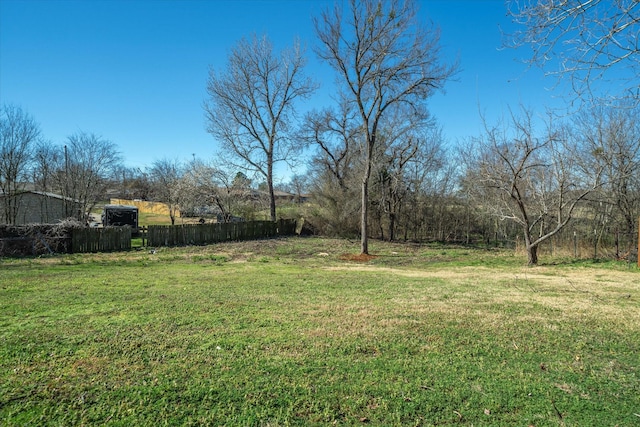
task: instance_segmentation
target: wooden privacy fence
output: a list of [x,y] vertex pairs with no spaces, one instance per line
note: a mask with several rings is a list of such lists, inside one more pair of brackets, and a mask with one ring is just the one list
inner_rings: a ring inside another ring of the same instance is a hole
[[72,253],[102,252],[131,250],[131,227],[108,227],[106,228],[81,228],[73,229],[72,234]]
[[202,245],[225,241],[258,239],[272,237],[279,235],[295,235],[296,225],[296,220],[280,220],[276,222],[266,221],[258,221],[227,223],[197,224],[191,224],[168,226],[154,225],[147,228],[147,246],[165,246]]
[[[69,227],[47,224],[28,226],[5,226],[5,231],[0,225],[0,256],[21,256],[60,252],[77,253],[124,251],[132,249],[132,229],[128,227],[107,227],[103,228]],[[296,231],[296,220],[281,220],[276,222],[262,221],[165,226],[148,226],[147,231],[148,246],[157,246],[201,245],[233,240],[246,240],[266,238],[282,235],[294,235]]]

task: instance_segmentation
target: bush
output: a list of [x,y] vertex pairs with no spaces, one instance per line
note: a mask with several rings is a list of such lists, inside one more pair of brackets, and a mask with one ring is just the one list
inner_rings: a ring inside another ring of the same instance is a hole
[[75,228],[82,228],[86,226],[82,223],[73,219],[68,219],[56,224],[5,225],[0,225],[0,257],[15,257],[39,255],[57,253],[70,253],[71,249],[71,231]]

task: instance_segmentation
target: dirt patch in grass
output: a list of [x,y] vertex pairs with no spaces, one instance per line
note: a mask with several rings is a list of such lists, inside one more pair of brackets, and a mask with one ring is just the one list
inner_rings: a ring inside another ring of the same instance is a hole
[[357,262],[368,262],[378,257],[376,255],[364,254],[343,254],[341,255],[340,255],[339,259],[346,261]]

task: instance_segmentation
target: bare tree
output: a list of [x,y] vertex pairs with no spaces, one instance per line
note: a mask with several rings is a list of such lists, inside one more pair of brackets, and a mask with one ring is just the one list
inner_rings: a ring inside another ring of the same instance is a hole
[[600,106],[584,111],[574,121],[576,137],[580,139],[585,148],[587,167],[592,170],[603,170],[603,184],[595,200],[604,205],[611,214],[606,216],[609,221],[622,231],[629,251],[634,241],[636,221],[640,212],[640,124],[637,119],[640,110],[623,105],[617,106]]
[[[419,145],[416,140],[409,138],[403,144],[394,146],[388,156],[383,156],[385,160],[379,165],[377,173],[377,182],[379,189],[379,211],[387,216],[387,239],[392,242],[395,238],[396,222],[401,212],[403,199],[407,196],[409,189],[408,184],[405,180],[405,173],[410,161],[417,155],[419,149]],[[382,220],[380,225],[382,230]]]
[[289,182],[286,186],[289,192],[293,193],[295,196],[295,202],[299,204],[304,201],[306,191],[308,183],[308,175],[296,174],[291,177]]
[[[121,167],[122,159],[114,143],[95,134],[86,132],[79,132],[68,137],[67,142],[62,148],[63,156],[57,156],[63,163],[58,165],[58,171],[59,187],[65,197],[80,204],[80,220],[92,210],[99,201],[104,199],[109,184],[115,177],[116,171]],[[67,216],[75,216],[75,212],[69,210]],[[76,204],[72,201],[68,207],[71,208]]]
[[361,147],[357,140],[360,134],[356,113],[349,102],[342,101],[334,108],[327,108],[307,114],[299,136],[304,142],[312,148],[309,166],[313,199],[319,208],[316,213],[314,226],[326,234],[335,235],[353,235],[357,233],[358,227],[357,219],[359,207],[357,184],[354,179],[357,172],[357,159],[363,157],[358,154]]
[[40,128],[31,116],[18,107],[10,105],[3,105],[0,110],[0,190],[3,194],[3,204],[2,219],[9,224],[15,223],[18,211],[20,193],[29,177],[29,168],[33,152],[40,134]]
[[58,186],[60,183],[58,177],[60,165],[63,165],[63,151],[49,141],[42,141],[37,144],[33,156],[32,179],[36,190],[46,192],[61,192]]
[[210,71],[207,88],[209,99],[204,105],[208,132],[220,141],[225,149],[221,156],[233,163],[232,159],[240,160],[235,165],[260,175],[266,180],[270,202],[270,214],[272,222],[276,220],[276,209],[273,183],[274,165],[279,162],[294,160],[294,156],[301,148],[291,136],[296,101],[309,96],[315,88],[311,80],[302,75],[305,64],[304,52],[297,42],[292,48],[276,54],[267,36],[240,40],[229,54],[227,68],[224,73],[217,74],[214,70]]
[[530,266],[538,263],[538,246],[562,230],[572,218],[579,202],[600,185],[600,170],[584,171],[580,170],[579,155],[568,150],[575,145],[575,141],[569,140],[568,133],[562,129],[553,129],[550,123],[542,136],[536,135],[531,112],[525,111],[520,118],[512,113],[510,123],[505,126],[487,127],[484,136],[473,140],[473,152],[466,155],[468,161],[466,178],[480,205],[500,219],[513,221],[521,227]]
[[209,212],[204,212],[210,209],[215,209],[218,221],[229,222],[233,219],[234,213],[238,213],[240,207],[249,197],[248,181],[243,183],[242,175],[235,176],[218,162],[207,162],[199,160],[193,160],[185,169],[183,177],[184,183],[185,203],[191,207],[195,214],[203,216]]
[[123,166],[116,172],[117,178],[116,184],[120,187],[120,197],[126,199],[133,199],[148,200],[151,192],[151,185],[148,174],[139,167],[127,167]]
[[[640,69],[640,46],[637,41],[640,21],[640,3],[636,0],[541,0],[537,1],[521,0],[509,0],[508,11],[516,23],[521,25],[525,28],[508,37],[507,45],[516,47],[527,45],[532,49],[531,63],[547,69],[547,73],[561,78],[565,76],[569,78],[573,90],[578,98],[589,97],[594,94],[594,85],[605,77],[614,78],[610,72],[615,70],[623,82],[624,95],[638,100],[640,93],[637,82],[637,76]],[[607,82],[605,88],[610,88],[611,84]]]
[[416,190],[413,186],[412,177],[414,170],[420,169],[423,176],[440,168],[436,159],[441,156],[442,135],[433,122],[414,123],[406,118],[411,115],[404,114],[400,109],[396,114],[394,119],[386,126],[381,134],[381,146],[384,150],[376,160],[376,179],[379,201],[378,208],[386,217],[387,238],[393,241],[396,237],[396,229],[399,221],[406,209],[411,210],[415,207],[405,206],[405,199],[409,198],[411,192]]
[[181,205],[188,199],[188,193],[184,187],[184,166],[177,160],[172,160],[166,158],[154,161],[148,172],[152,185],[152,194],[155,200],[165,203],[168,207],[171,224],[174,225],[176,218],[179,214]]
[[[444,241],[449,233],[445,231],[452,222],[452,211],[456,210],[457,201],[454,201],[455,187],[455,173],[457,169],[456,161],[452,158],[448,158],[444,145],[444,138],[441,127],[432,127],[419,136],[423,141],[419,146],[418,152],[405,164],[402,179],[407,192],[405,199],[405,209],[399,216],[404,224],[404,237],[406,241],[411,231],[413,239],[419,239],[419,230],[425,228],[434,232],[431,237]],[[428,234],[420,237],[429,237]]]
[[313,111],[306,116],[299,137],[307,145],[317,148],[317,153],[312,160],[319,169],[327,172],[334,178],[341,189],[346,189],[345,179],[353,165],[354,158],[357,154],[357,139],[359,135],[359,129],[357,123],[357,117],[348,102],[341,102],[337,110],[327,108],[321,111]]
[[389,1],[373,0],[349,0],[349,10],[345,15],[337,4],[333,10],[326,10],[313,21],[321,46],[316,50],[320,58],[327,61],[337,73],[342,86],[344,96],[357,112],[363,144],[364,167],[361,183],[361,253],[368,254],[368,229],[369,187],[374,152],[376,148],[379,127],[389,108],[398,104],[403,104],[413,109],[415,114],[426,114],[423,102],[445,83],[454,73],[456,67],[442,65],[440,61],[438,30],[422,27],[417,18],[416,3],[411,0],[393,0]]

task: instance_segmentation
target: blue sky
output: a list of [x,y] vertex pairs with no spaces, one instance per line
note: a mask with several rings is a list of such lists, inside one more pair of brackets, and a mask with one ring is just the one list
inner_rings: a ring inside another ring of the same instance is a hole
[[[308,48],[309,65],[306,71],[323,85],[303,109],[322,107],[329,99],[333,81],[331,70],[315,58],[311,47],[316,43],[311,18],[324,8],[333,5],[333,0],[203,0],[183,1],[161,0],[75,0],[0,0],[0,103],[20,105],[39,122],[44,136],[54,142],[63,143],[67,136],[79,131],[94,132],[115,143],[129,166],[144,167],[161,158],[189,160],[194,156],[208,160],[218,153],[217,143],[205,130],[202,104],[206,97],[206,84],[209,67],[224,69],[228,51],[239,38],[253,34],[267,34],[277,47],[290,45],[297,36]],[[480,110],[491,122],[521,103],[542,113],[545,107],[559,103],[557,96],[549,89],[555,82],[544,79],[541,70],[528,70],[522,61],[527,52],[501,49],[501,28],[508,31],[512,28],[503,0],[419,0],[421,18],[440,27],[444,61],[459,61],[461,69],[455,80],[445,85],[445,93],[437,94],[429,103],[429,108],[438,120],[450,145],[481,132]]]

